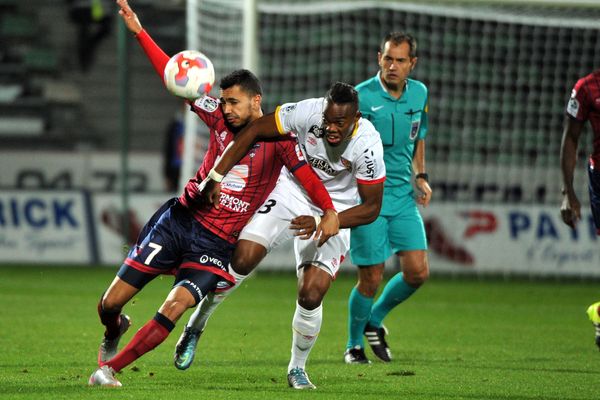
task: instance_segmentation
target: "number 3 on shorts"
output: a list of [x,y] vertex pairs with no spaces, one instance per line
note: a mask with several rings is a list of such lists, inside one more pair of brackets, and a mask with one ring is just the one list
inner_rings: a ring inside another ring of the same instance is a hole
[[162,246],[158,244],[152,242],[148,242],[148,247],[150,247],[154,249],[148,256],[144,262],[144,264],[149,265],[154,257],[159,253],[162,248]]
[[273,207],[277,204],[277,201],[273,199],[269,199],[257,213],[265,214],[270,212]]

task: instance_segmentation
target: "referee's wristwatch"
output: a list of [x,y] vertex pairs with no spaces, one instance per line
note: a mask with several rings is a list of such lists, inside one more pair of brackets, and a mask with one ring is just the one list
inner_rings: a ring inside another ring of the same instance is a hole
[[415,175],[415,180],[420,179],[422,179],[426,181],[427,182],[429,182],[429,177],[427,173],[420,173]]

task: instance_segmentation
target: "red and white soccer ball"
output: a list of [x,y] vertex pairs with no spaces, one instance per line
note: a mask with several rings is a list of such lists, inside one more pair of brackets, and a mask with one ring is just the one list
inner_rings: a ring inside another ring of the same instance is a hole
[[166,66],[164,72],[164,81],[168,90],[175,95],[190,100],[194,100],[202,96],[210,91],[214,82],[215,74],[213,65],[209,58],[200,52],[193,50],[186,50],[178,53],[171,57]]

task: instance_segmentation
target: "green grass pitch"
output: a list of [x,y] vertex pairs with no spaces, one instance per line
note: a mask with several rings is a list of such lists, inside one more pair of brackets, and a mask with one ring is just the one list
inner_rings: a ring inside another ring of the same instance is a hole
[[[599,398],[600,354],[593,341],[593,328],[585,313],[586,307],[600,298],[598,283],[522,282],[432,279],[408,301],[395,310],[385,321],[390,331],[389,342],[395,358],[391,364],[375,363],[365,366],[347,366],[342,360],[346,337],[346,298],[354,282],[354,274],[341,275],[334,283],[325,300],[322,332],[309,360],[307,371],[318,389],[310,392],[297,392],[287,387],[286,374],[291,337],[291,320],[296,294],[295,275],[261,273],[246,282],[214,315],[201,341],[196,361],[188,371],[178,371],[172,365],[172,352],[183,325],[182,319],[166,342],[125,369],[118,377],[125,387],[113,389],[86,386],[87,379],[96,366],[97,349],[102,331],[96,312],[97,299],[115,275],[115,268],[91,268],[0,267],[0,398],[7,399],[407,399],[589,400]],[[133,318],[133,328],[124,337],[123,345],[142,324],[152,317],[168,292],[173,279],[165,277],[153,281],[125,310]]]

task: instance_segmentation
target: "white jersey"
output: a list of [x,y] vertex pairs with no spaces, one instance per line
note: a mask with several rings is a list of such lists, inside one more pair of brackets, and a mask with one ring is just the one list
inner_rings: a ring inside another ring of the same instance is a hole
[[[323,114],[327,103],[325,98],[313,98],[294,103],[287,103],[277,107],[275,114],[278,129],[281,134],[289,134],[297,136],[302,151],[307,161],[313,168],[330,194],[337,211],[342,211],[358,204],[360,200],[356,183],[367,184],[382,183],[385,179],[385,167],[383,159],[383,146],[379,134],[370,121],[360,117],[355,127],[350,139],[336,147],[330,146],[324,138],[323,125]],[[285,186],[296,188],[295,193],[289,193],[295,197],[299,196],[309,199],[308,195],[298,183]],[[295,182],[295,178],[286,169],[282,169],[280,181],[289,180]]]
[[[320,98],[285,104],[277,108],[275,116],[279,133],[297,136],[301,151],[322,181],[329,193],[337,211],[343,211],[359,203],[357,183],[366,184],[375,184],[385,181],[385,168],[383,160],[383,147],[379,134],[368,120],[359,119],[350,139],[335,147],[330,146],[323,137],[322,128],[323,113],[327,100]],[[350,244],[350,229],[341,229],[338,235],[331,238],[321,247],[317,247],[317,242],[313,240],[300,240],[289,227],[290,221],[295,217],[301,215],[316,215],[321,213],[320,209],[312,203],[304,190],[286,169],[282,169],[279,179],[275,188],[241,233],[239,239],[249,240],[260,244],[269,251],[285,241],[293,239],[298,272],[302,266],[309,264],[315,265],[335,277],[348,251]]]

